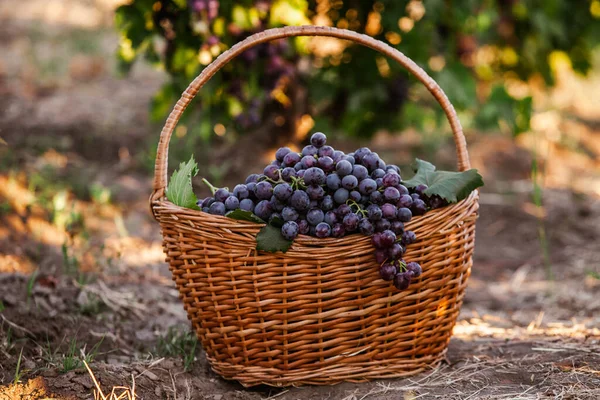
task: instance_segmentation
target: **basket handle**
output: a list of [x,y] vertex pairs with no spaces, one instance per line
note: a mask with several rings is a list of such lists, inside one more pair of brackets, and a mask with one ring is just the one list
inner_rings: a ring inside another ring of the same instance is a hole
[[439,86],[424,70],[398,50],[372,37],[349,30],[320,26],[304,25],[306,26],[290,26],[270,29],[251,35],[221,54],[210,64],[193,80],[177,102],[170,114],[161,132],[156,158],[153,187],[154,191],[150,199],[150,203],[160,199],[164,196],[167,183],[168,155],[168,145],[173,131],[183,112],[204,84],[227,63],[244,51],[259,44],[273,40],[289,37],[302,36],[328,36],[352,41],[374,49],[398,62],[424,84],[443,108],[452,129],[456,147],[458,170],[464,171],[470,168],[470,163],[463,131],[455,110],[445,94]]

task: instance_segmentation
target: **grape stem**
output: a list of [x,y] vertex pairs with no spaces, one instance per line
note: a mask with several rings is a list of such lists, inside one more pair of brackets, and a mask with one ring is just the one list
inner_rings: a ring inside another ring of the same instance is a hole
[[359,204],[356,201],[352,200],[347,200],[346,203],[348,205],[351,207],[355,207],[358,209],[354,212],[357,213],[361,213],[363,217],[367,214],[367,211],[361,208]]
[[213,196],[215,193],[219,188],[216,187],[210,183],[207,179],[203,178],[202,181],[204,183],[208,186]]

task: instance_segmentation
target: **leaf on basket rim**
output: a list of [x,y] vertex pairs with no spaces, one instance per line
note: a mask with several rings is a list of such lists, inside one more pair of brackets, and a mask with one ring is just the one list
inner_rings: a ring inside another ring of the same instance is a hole
[[198,166],[192,154],[190,160],[186,163],[182,162],[177,170],[174,171],[169,181],[166,193],[167,199],[177,206],[198,210],[200,210],[197,204],[198,200],[193,190],[192,183],[192,177],[196,176],[198,172]]
[[238,209],[234,209],[236,210],[231,211],[226,214],[226,216],[232,219],[249,221],[261,224],[263,224],[266,222],[251,212],[246,210]]
[[278,252],[276,251],[286,252],[290,247],[293,241],[288,240],[283,237],[280,229],[271,225],[267,225],[259,231],[256,237],[257,245],[255,249],[270,252]]
[[427,185],[428,188],[423,193],[428,196],[437,195],[451,203],[455,203],[464,199],[474,190],[484,185],[482,177],[475,168],[462,172],[436,171],[436,167],[432,164],[424,160],[416,159],[415,177],[403,182],[405,186],[413,188],[421,184]]

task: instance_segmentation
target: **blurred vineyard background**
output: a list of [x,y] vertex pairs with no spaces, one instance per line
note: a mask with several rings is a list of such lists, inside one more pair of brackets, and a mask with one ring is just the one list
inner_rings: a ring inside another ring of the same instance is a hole
[[[276,26],[310,24],[336,26],[369,34],[406,53],[437,80],[455,106],[466,133],[473,165],[484,175],[474,272],[465,304],[451,347],[450,358],[477,365],[477,360],[501,360],[527,379],[482,375],[483,381],[565,390],[583,399],[598,381],[599,359],[592,356],[600,341],[600,245],[600,0],[538,0],[432,1],[272,0],[219,1],[213,0],[24,0],[0,3],[0,333],[0,384],[43,376],[50,390],[74,394],[91,393],[89,382],[64,365],[67,359],[83,360],[79,350],[98,346],[93,365],[109,387],[129,380],[130,373],[165,358],[164,370],[181,372],[172,384],[168,373],[155,371],[156,398],[178,398],[187,385],[223,394],[240,388],[216,380],[203,363],[163,261],[159,230],[146,209],[158,136],[169,110],[190,81],[219,54],[253,32]],[[337,148],[347,151],[366,145],[410,175],[409,165],[416,156],[453,169],[455,158],[449,127],[432,96],[405,72],[371,50],[333,39],[300,38],[267,44],[245,54],[214,77],[188,109],[171,142],[171,167],[194,154],[201,167],[201,175],[217,185],[232,185],[270,160],[278,146],[302,147],[311,131],[323,130]],[[548,366],[527,384],[531,367],[522,360],[539,346],[561,350],[538,362]],[[507,338],[538,344],[511,349],[516,358],[503,358],[489,349]],[[428,381],[430,391],[451,398],[453,388]],[[343,398],[354,390],[372,390],[374,386],[340,386],[334,394]],[[471,369],[449,369],[458,382],[469,382]],[[573,364],[558,364],[559,358],[577,361],[579,383],[572,380]],[[242,399],[269,396],[268,392],[247,392]],[[314,388],[315,399],[328,396]],[[199,197],[207,191],[198,181]]]

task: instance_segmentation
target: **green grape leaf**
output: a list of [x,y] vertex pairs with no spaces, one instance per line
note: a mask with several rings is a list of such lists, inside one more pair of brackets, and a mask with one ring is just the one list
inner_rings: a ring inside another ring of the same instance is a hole
[[169,201],[178,206],[198,210],[197,202],[198,200],[193,191],[192,182],[192,177],[196,176],[198,172],[198,166],[194,159],[193,155],[187,163],[181,163],[178,170],[175,170],[172,175],[168,185],[166,194]]
[[279,251],[286,252],[292,244],[293,241],[287,240],[283,237],[279,228],[269,225],[267,225],[261,229],[256,238],[257,244],[256,249],[269,252],[275,252]]
[[462,172],[436,171],[436,167],[432,164],[426,161],[416,159],[416,173],[414,177],[403,182],[407,187],[413,188],[421,184],[429,186],[423,193],[429,196],[437,195],[452,203],[460,201],[467,197],[473,190],[484,185],[483,180],[481,176],[476,169],[472,169]]
[[242,220],[263,224],[266,222],[257,216],[249,211],[244,210],[240,209],[236,209],[236,210],[231,211],[226,214],[227,217],[237,220]]
[[269,224],[275,227],[280,228],[282,227],[285,222],[280,216],[275,215],[270,219]]

